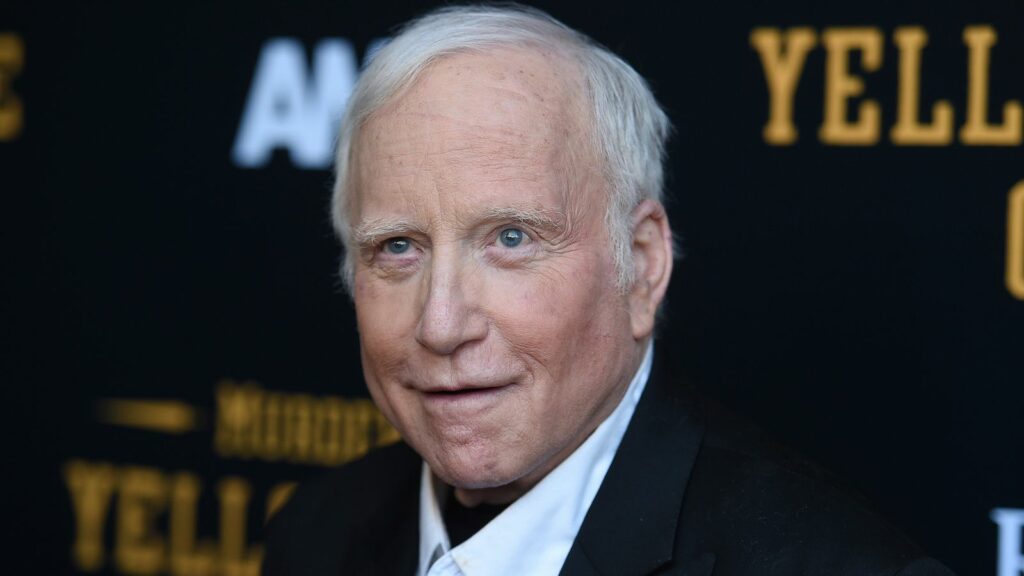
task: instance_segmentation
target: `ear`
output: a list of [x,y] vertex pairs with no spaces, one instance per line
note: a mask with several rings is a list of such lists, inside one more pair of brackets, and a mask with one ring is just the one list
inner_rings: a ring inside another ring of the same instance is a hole
[[634,282],[628,293],[629,308],[633,337],[639,341],[649,336],[653,333],[658,307],[664,298],[671,275],[673,263],[673,246],[671,230],[664,207],[657,201],[648,199],[643,201],[633,210],[631,223]]

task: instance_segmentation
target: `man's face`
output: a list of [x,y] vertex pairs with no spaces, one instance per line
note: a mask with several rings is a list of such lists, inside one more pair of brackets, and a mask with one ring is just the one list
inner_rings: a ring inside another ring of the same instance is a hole
[[432,65],[406,93],[373,115],[358,135],[350,211],[356,255],[354,291],[365,378],[376,404],[443,481],[466,490],[513,485],[528,489],[577,447],[619,402],[639,360],[640,347],[632,332],[626,299],[616,287],[616,273],[604,218],[606,203],[601,168],[593,160],[579,126],[581,113],[573,95],[579,81],[574,71],[549,55],[503,49],[487,53],[449,56]]

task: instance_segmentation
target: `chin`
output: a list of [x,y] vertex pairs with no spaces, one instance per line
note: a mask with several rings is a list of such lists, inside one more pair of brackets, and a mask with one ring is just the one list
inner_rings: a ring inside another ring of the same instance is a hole
[[475,450],[455,449],[446,452],[447,457],[441,458],[433,462],[428,461],[433,472],[448,485],[464,489],[481,489],[494,488],[510,484],[521,478],[524,474],[515,463],[504,461],[497,454],[480,455]]

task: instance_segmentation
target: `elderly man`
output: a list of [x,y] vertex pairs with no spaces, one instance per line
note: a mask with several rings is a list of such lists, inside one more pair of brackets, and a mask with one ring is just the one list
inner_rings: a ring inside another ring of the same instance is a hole
[[677,378],[653,368],[652,333],[673,265],[672,235],[662,202],[662,154],[670,125],[641,77],[618,57],[542,13],[525,8],[459,7],[439,10],[410,24],[378,53],[359,81],[342,124],[332,216],[345,250],[344,276],[356,307],[365,380],[376,403],[406,442],[378,451],[299,491],[269,527],[265,574],[541,575],[568,574],[949,574],[811,469],[759,442],[757,434],[717,417],[684,392]]

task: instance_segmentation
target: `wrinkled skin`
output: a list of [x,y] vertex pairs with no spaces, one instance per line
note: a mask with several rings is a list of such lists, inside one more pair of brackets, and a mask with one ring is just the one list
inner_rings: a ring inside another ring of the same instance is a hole
[[560,57],[534,51],[506,49],[448,56],[431,65],[412,86],[370,117],[356,139],[350,216],[357,253],[354,293],[365,378],[374,401],[441,480],[456,488],[456,496],[465,503],[512,501],[531,487],[580,445],[618,404],[638,366],[672,267],[668,224],[660,204],[645,200],[633,213],[635,285],[628,290],[619,289],[605,219],[607,190],[584,128],[587,117],[578,97],[582,83],[576,70]]

